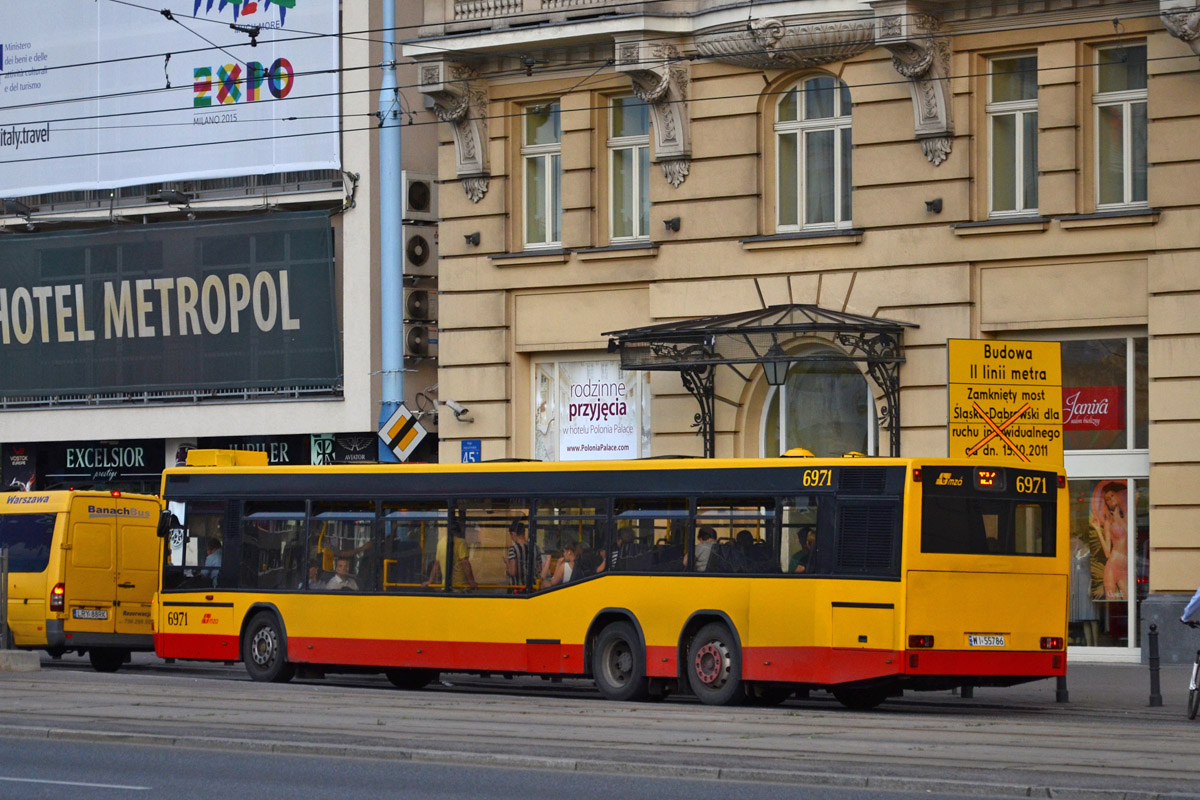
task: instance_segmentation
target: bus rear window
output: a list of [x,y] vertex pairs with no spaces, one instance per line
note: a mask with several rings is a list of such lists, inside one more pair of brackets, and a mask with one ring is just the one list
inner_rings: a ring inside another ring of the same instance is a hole
[[20,514],[0,516],[0,546],[8,550],[9,571],[15,573],[38,573],[44,571],[48,564],[56,516],[52,514]]
[[997,499],[983,499],[965,496],[925,496],[922,508],[921,552],[981,555],[1055,556],[1055,520],[1053,504]]

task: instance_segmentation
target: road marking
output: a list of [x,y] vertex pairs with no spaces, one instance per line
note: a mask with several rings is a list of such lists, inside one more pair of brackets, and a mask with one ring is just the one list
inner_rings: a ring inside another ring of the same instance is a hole
[[0,776],[0,781],[58,785],[79,787],[127,790],[148,790],[152,787],[79,782],[41,779],[17,778]]
[[977,402],[972,404],[985,422],[993,429],[993,433],[987,436],[967,452],[968,456],[972,455],[994,438],[998,436],[1011,448],[1022,461],[1029,462],[1029,460],[1002,431],[1009,426],[1030,408],[1030,403],[1026,403],[1015,413],[999,426],[985,414]]

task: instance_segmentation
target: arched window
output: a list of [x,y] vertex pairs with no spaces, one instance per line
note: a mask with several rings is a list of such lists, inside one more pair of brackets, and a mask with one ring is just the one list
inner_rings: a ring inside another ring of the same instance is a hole
[[868,382],[853,362],[838,358],[842,353],[830,347],[822,346],[804,354],[808,356],[827,355],[831,360],[793,362],[783,386],[774,387],[766,405],[763,423],[762,455],[773,458],[792,448],[804,448],[819,456],[840,456],[852,451],[872,455],[877,452],[878,422]]
[[783,95],[776,106],[775,122],[777,186],[777,231],[850,227],[852,182],[851,169],[851,120],[852,104],[848,87],[832,76],[820,75],[805,79]]

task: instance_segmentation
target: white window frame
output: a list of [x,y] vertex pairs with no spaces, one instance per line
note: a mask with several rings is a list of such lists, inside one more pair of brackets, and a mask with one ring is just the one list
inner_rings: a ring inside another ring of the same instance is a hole
[[[642,171],[642,151],[648,155],[649,147],[649,122],[645,134],[636,136],[612,136],[613,114],[613,105],[610,100],[609,107],[607,148],[608,152],[608,187],[609,191],[608,218],[610,242],[617,243],[649,240],[649,230],[642,230],[642,208],[646,207],[646,223],[648,227],[649,215],[648,211],[649,197],[641,197]],[[616,153],[623,150],[632,150],[632,184],[633,196],[631,206],[633,210],[633,218],[629,225],[634,234],[627,236],[618,236],[614,233],[616,229],[615,162]]]
[[[821,77],[832,77],[834,81],[834,100],[835,116],[811,120],[779,121],[778,108],[787,92],[776,102],[774,116],[775,176],[776,205],[775,218],[777,232],[791,232],[847,229],[852,227],[852,204],[851,218],[841,219],[843,193],[853,187],[842,187],[842,160],[852,156],[843,153],[841,130],[852,128],[852,114],[841,115],[841,91],[844,83],[834,76],[810,75],[795,83],[792,88],[800,88],[800,98],[797,104],[797,117],[803,116],[803,86],[809,81]],[[833,195],[834,222],[806,223],[805,188],[807,184],[805,149],[805,139],[809,133],[833,131],[834,148]],[[793,224],[780,222],[782,181],[780,167],[780,142],[782,135],[798,134],[797,157],[797,222]]]
[[[989,218],[996,218],[1037,215],[1038,206],[1024,207],[1025,189],[1024,163],[1030,146],[1036,155],[1038,143],[1036,139],[1030,144],[1025,141],[1025,118],[1029,113],[1038,114],[1038,97],[1013,101],[993,102],[992,97],[994,76],[991,65],[998,61],[1034,57],[1036,66],[1036,53],[1021,52],[994,56],[989,61],[989,72],[987,80],[987,102],[985,109],[988,121],[988,190]],[[1015,129],[1016,149],[1013,163],[1015,194],[1015,209],[995,210],[995,183],[996,167],[994,149],[995,136],[994,125],[996,118],[1010,115],[1015,116]]]
[[[1148,204],[1148,197],[1140,200],[1133,200],[1133,138],[1132,107],[1137,104],[1148,105],[1148,88],[1115,92],[1099,92],[1100,53],[1110,50],[1127,48],[1133,46],[1146,46],[1143,41],[1105,47],[1097,47],[1094,52],[1093,64],[1096,92],[1092,95],[1093,113],[1093,134],[1094,194],[1097,210],[1119,210],[1127,208],[1145,208]],[[1120,106],[1122,115],[1122,201],[1114,203],[1102,203],[1100,196],[1100,108]],[[1148,125],[1148,115],[1143,115]]]
[[[525,249],[562,248],[561,235],[562,226],[558,211],[558,194],[561,190],[561,128],[558,141],[541,145],[530,145],[525,142],[526,131],[525,116],[533,106],[526,106],[522,111],[521,179],[522,183],[522,235]],[[525,218],[529,207],[528,162],[542,159],[547,182],[544,193],[545,199],[543,241],[531,242],[524,238],[529,234],[529,220]],[[557,239],[553,234],[556,222],[559,234]],[[549,103],[550,108],[557,108],[559,103]]]

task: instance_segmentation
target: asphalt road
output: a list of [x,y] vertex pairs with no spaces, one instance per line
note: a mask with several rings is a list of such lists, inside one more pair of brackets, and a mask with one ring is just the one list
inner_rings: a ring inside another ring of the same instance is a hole
[[[1157,793],[1200,798],[1195,757],[1200,727],[1182,714],[1183,667],[1163,670],[1163,708],[1146,708],[1146,669],[1132,665],[1071,668],[1072,703],[1055,704],[1053,681],[1008,689],[978,689],[972,700],[945,693],[912,695],[870,712],[849,712],[821,693],[774,708],[712,708],[685,697],[639,704],[603,702],[588,683],[448,677],[448,681],[414,693],[395,690],[379,676],[340,676],[275,685],[252,684],[240,667],[146,661],[106,676],[69,657],[33,673],[0,675],[0,737],[44,753],[65,743],[118,746],[122,753],[149,745],[165,759],[224,761],[233,755],[270,762],[282,777],[305,774],[286,767],[284,757],[356,763],[385,781],[390,766],[454,768],[430,779],[427,797],[457,797],[448,776],[464,768],[501,767],[530,773],[524,778],[539,785],[583,773],[643,783],[649,777],[724,786],[767,782],[805,788],[804,798],[829,788],[839,798],[858,791],[989,796],[1153,797]],[[660,792],[669,797],[693,789],[682,784]],[[569,782],[559,788],[579,797],[579,784]],[[297,783],[309,797],[317,784]]]

